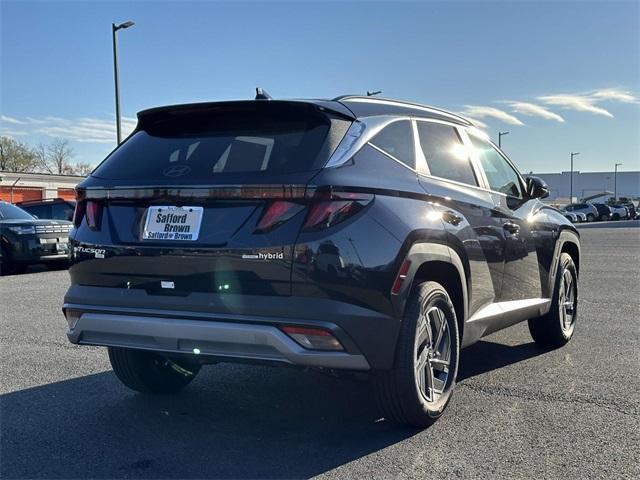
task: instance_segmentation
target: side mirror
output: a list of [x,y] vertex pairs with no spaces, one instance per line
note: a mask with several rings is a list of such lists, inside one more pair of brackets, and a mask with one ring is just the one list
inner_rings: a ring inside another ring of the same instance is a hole
[[526,178],[527,195],[531,198],[545,198],[549,196],[549,188],[547,184],[540,178],[531,176]]

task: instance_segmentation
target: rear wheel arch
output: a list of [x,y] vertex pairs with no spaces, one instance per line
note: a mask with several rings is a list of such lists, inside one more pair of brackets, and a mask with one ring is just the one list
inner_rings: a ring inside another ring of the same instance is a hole
[[446,245],[431,243],[414,244],[405,258],[412,263],[406,279],[395,303],[399,319],[403,318],[406,305],[406,301],[409,297],[414,286],[426,281],[434,281],[442,285],[447,291],[450,296],[456,311],[460,339],[462,340],[464,331],[464,324],[468,314],[468,278],[462,260],[455,250]]

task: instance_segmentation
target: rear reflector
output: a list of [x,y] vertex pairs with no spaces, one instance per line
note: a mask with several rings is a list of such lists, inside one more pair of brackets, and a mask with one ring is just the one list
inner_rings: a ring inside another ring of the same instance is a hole
[[316,350],[343,350],[343,348],[339,341],[329,331],[317,328],[309,327],[284,326],[280,329],[299,344],[305,348]]
[[405,260],[401,266],[398,273],[391,290],[391,294],[396,295],[399,293],[411,264],[411,261]]
[[70,330],[73,330],[82,315],[82,312],[77,310],[69,309],[65,309],[64,314],[66,318]]

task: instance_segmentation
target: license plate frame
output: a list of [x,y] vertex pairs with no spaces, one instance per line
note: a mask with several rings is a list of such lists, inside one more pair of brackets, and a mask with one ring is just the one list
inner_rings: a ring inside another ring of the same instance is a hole
[[162,206],[150,206],[147,210],[145,222],[142,234],[142,239],[148,241],[174,241],[183,242],[196,241],[198,240],[203,217],[203,207],[197,206],[178,206],[164,205]]

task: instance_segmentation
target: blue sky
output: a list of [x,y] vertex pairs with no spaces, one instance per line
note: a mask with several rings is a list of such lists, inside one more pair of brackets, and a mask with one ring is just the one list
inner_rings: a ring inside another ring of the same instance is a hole
[[327,97],[381,88],[385,96],[427,103],[465,114],[485,124],[487,132],[494,138],[498,130],[512,132],[502,140],[504,149],[523,171],[549,172],[569,169],[569,151],[579,151],[575,168],[584,171],[612,170],[614,162],[624,162],[623,170],[640,170],[640,76],[640,2],[617,2],[323,2],[259,3],[191,2],[1,1],[0,133],[31,144],[59,137],[69,138],[76,153],[75,160],[98,163],[115,145],[112,55],[109,24],[133,19],[137,25],[120,33],[121,100],[126,129],[133,128],[137,110],[169,103],[252,98],[255,86],[263,86],[275,98]]

